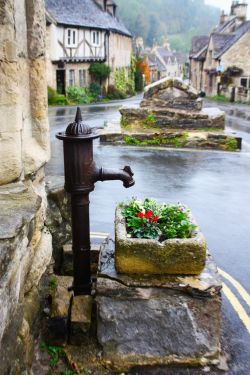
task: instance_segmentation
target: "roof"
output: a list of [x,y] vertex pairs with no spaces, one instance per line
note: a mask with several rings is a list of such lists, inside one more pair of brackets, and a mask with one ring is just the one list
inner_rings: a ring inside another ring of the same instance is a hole
[[233,33],[227,34],[231,36],[230,38],[226,38],[224,39],[224,43],[222,43],[222,37],[219,41],[219,37],[217,40],[217,50],[215,51],[214,58],[217,59],[222,55],[233,45],[246,33],[250,30],[250,21],[246,21],[240,25]]
[[212,33],[211,36],[212,41],[213,45],[213,57],[216,57],[224,47],[226,45],[231,41],[234,36],[232,33]]
[[162,47],[158,47],[157,50],[157,52],[164,61],[166,64],[172,63],[185,64],[185,63],[187,60],[187,55],[182,53],[178,52],[169,51],[169,50]]
[[107,30],[115,32],[131,37],[131,34],[125,26],[121,20],[116,17],[112,16],[109,12],[105,11],[93,0],[45,0],[46,9],[49,14],[52,18],[56,20],[57,24],[62,25]]
[[199,54],[198,53],[208,45],[209,40],[209,36],[203,35],[199,36],[196,36],[192,38],[192,44],[190,52],[190,57],[196,57],[194,56]]
[[[227,50],[241,38],[244,34],[250,30],[250,21],[245,21],[232,32],[227,32],[233,25],[235,23],[236,17],[232,17],[223,24],[218,26],[215,30],[211,35],[211,38],[213,43],[214,51],[213,57],[216,59],[220,58]],[[192,43],[192,47],[190,53],[190,58],[194,59],[199,60],[205,59],[210,37],[201,36],[193,37]],[[199,50],[199,46],[201,47]]]
[[146,55],[148,59],[149,66],[152,67],[156,66],[158,71],[164,72],[165,70],[166,72],[166,67],[164,65],[155,53],[149,53],[151,54],[146,53]]

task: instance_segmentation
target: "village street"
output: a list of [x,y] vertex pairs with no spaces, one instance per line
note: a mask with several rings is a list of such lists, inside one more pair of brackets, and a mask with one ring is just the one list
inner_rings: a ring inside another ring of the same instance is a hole
[[[116,203],[122,201],[131,196],[141,197],[152,197],[165,202],[182,202],[190,207],[202,229],[206,237],[210,250],[222,272],[223,280],[234,294],[223,295],[223,345],[232,355],[232,367],[229,374],[246,375],[250,373],[250,361],[249,318],[250,314],[249,295],[244,294],[242,287],[250,294],[249,266],[250,262],[250,226],[249,203],[250,181],[250,114],[249,107],[223,104],[221,108],[227,112],[227,128],[229,132],[235,131],[243,137],[243,150],[239,153],[226,152],[164,149],[141,148],[128,146],[104,146],[96,142],[94,152],[97,164],[112,168],[123,167],[130,164],[134,172],[136,184],[132,189],[125,190],[120,182],[108,182],[96,184],[96,189],[91,195],[91,230],[97,232],[113,233],[114,227],[114,211]],[[47,167],[47,175],[63,175],[63,158],[62,143],[55,139],[55,133],[63,131],[74,118],[76,107],[67,108],[49,108],[49,115],[51,130],[52,157]],[[140,97],[136,97],[125,101],[94,105],[82,107],[83,118],[90,126],[99,127],[106,121],[116,122],[120,120],[118,110],[121,105],[133,105],[139,103]],[[236,296],[248,315],[241,314],[240,308],[235,301]],[[243,118],[236,118],[240,114]],[[236,279],[240,284],[235,283]]]

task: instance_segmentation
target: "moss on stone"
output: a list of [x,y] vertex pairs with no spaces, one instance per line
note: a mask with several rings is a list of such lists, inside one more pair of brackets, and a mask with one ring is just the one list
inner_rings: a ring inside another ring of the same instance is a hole
[[226,150],[229,151],[236,151],[238,148],[237,140],[234,138],[227,138],[225,145],[226,145]]

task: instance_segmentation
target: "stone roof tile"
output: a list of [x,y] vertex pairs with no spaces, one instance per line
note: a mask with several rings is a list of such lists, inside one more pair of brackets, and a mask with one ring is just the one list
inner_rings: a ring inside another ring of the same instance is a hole
[[45,0],[46,8],[47,12],[55,19],[58,24],[69,26],[74,26],[100,29],[113,31],[127,36],[131,37],[131,34],[125,26],[122,21],[117,18],[113,16],[108,12],[103,11],[99,5],[93,0]]

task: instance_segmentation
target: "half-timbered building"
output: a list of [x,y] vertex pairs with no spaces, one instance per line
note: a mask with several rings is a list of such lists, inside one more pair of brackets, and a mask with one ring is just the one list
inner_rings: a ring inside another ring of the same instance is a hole
[[89,67],[92,62],[103,62],[110,66],[111,70],[111,74],[108,84],[114,84],[115,70],[124,68],[128,75],[131,62],[132,42],[131,34],[124,25],[116,16],[117,5],[111,0],[46,0],[47,42],[47,69],[48,85],[55,89],[60,93],[65,93],[67,86],[74,86],[87,87],[91,82],[91,78],[88,71]]

